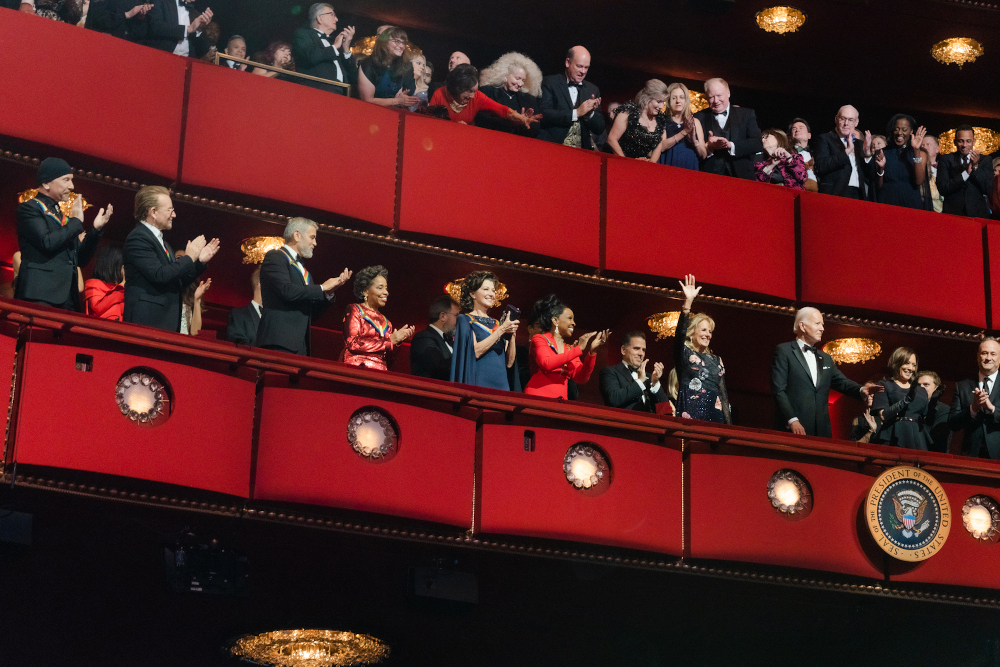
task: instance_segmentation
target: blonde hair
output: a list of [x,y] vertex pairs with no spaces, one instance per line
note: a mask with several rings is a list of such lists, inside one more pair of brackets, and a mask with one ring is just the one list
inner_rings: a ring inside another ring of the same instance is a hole
[[643,89],[639,91],[634,99],[634,103],[640,110],[644,109],[648,102],[661,98],[666,98],[668,89],[665,83],[658,79],[649,79],[646,83]]
[[672,368],[668,376],[667,387],[667,393],[670,398],[676,400],[679,392],[679,382],[676,368]]
[[[710,328],[710,331],[714,332],[715,324],[714,320],[708,315],[704,313],[699,313],[692,316],[685,333],[686,340],[685,343],[693,349],[695,348],[692,338],[701,322],[707,322]],[[705,350],[709,352],[711,350]]]
[[[686,121],[692,117],[690,98],[690,91],[683,83],[675,82],[669,85],[666,92],[668,101],[674,90],[682,90],[684,97],[684,107],[682,113],[682,119]],[[672,109],[668,109],[668,112],[672,113]]]
[[711,78],[705,81],[704,86],[706,94],[708,91],[708,87],[713,83],[718,83],[725,87],[729,91],[729,83],[720,77],[714,77],[716,78]]
[[535,97],[541,97],[541,86],[542,74],[540,69],[530,58],[518,52],[508,52],[500,57],[492,64],[480,72],[480,86],[487,85],[501,87],[505,85],[506,77],[511,70],[518,68],[524,69],[526,75],[524,85],[524,89],[531,95]]
[[149,214],[150,210],[158,205],[158,199],[159,195],[163,195],[170,196],[170,190],[162,186],[145,186],[136,193],[134,203],[134,213],[136,221],[145,221]]

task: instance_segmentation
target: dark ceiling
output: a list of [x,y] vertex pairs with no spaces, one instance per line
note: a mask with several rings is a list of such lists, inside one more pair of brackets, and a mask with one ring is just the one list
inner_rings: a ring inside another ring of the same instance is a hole
[[[593,53],[590,79],[601,88],[607,101],[630,99],[649,76],[697,85],[709,76],[724,76],[734,87],[733,103],[756,108],[761,125],[785,126],[790,118],[802,115],[825,131],[840,104],[851,103],[860,108],[863,128],[881,131],[891,113],[909,112],[936,134],[967,120],[1000,130],[1000,89],[995,85],[1000,27],[1000,6],[986,2],[972,3],[961,0],[795,0],[794,4],[809,16],[798,33],[781,35],[761,31],[754,22],[756,12],[775,3],[764,0],[619,0],[612,2],[593,0],[534,2],[526,0],[453,2],[449,0],[338,0],[334,3],[343,25],[355,24],[359,37],[371,34],[380,23],[393,23],[407,28],[411,41],[421,46],[441,73],[452,50],[466,51],[477,66],[486,66],[506,50],[519,50],[532,57],[546,74],[560,71],[567,47],[581,43]],[[250,50],[261,48],[268,39],[288,35],[302,20],[309,3],[305,0],[214,0],[224,35],[237,31],[251,39]],[[961,69],[936,62],[929,53],[933,43],[956,36],[972,37],[984,44],[985,56]]]

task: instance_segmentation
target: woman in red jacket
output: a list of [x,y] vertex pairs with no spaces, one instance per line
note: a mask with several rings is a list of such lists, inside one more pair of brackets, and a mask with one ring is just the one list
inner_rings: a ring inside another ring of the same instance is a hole
[[572,378],[578,385],[586,383],[594,370],[596,359],[596,350],[606,342],[609,334],[608,330],[582,334],[575,345],[568,344],[575,327],[574,313],[552,294],[535,303],[535,315],[540,327],[549,329],[547,333],[535,335],[531,341],[531,355],[538,370],[531,378],[525,390],[525,394],[567,399],[567,381]]
[[521,124],[528,128],[542,117],[530,109],[523,109],[523,114],[494,101],[479,91],[479,81],[478,72],[474,66],[467,64],[462,64],[457,66],[449,73],[444,86],[436,90],[429,103],[429,107],[439,115],[445,115],[450,120],[473,126],[477,114],[481,111],[489,112],[515,123]]
[[360,303],[349,307],[343,319],[344,351],[343,360],[346,364],[386,371],[392,363],[396,349],[413,334],[414,326],[404,326],[397,331],[381,311],[388,299],[387,276],[389,271],[380,265],[363,268],[355,274],[354,293]]
[[100,250],[96,257],[93,277],[85,282],[84,293],[87,313],[100,318],[113,321],[122,321],[124,305],[124,282],[123,255],[121,245],[108,245]]

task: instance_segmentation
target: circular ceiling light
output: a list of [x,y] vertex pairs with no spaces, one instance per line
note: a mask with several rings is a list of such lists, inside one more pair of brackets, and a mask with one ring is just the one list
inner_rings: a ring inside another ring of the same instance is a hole
[[944,64],[958,64],[959,68],[969,62],[973,62],[985,52],[982,45],[973,38],[949,38],[934,44],[931,49],[932,56],[938,61]]
[[879,342],[871,339],[863,338],[843,338],[830,341],[821,348],[831,356],[836,364],[851,364],[864,362],[876,358],[881,352],[881,346]]
[[118,407],[122,414],[140,426],[152,426],[164,423],[171,412],[171,402],[169,392],[165,382],[153,370],[142,368],[134,368],[123,374],[116,385],[115,396]]
[[563,470],[566,479],[574,488],[591,495],[599,495],[607,490],[610,485],[611,471],[608,457],[596,444],[585,442],[571,446],[564,457]]
[[962,517],[965,528],[975,539],[996,542],[1000,528],[1000,506],[991,498],[984,495],[977,495],[969,498],[962,507]]
[[647,324],[651,330],[657,334],[657,340],[674,337],[680,314],[680,311],[671,311],[654,314],[647,318]]
[[393,418],[385,411],[377,407],[369,406],[356,410],[349,419],[347,430],[347,439],[352,448],[362,457],[372,462],[386,462],[392,459],[398,451],[399,435],[399,430]]
[[774,473],[769,480],[767,486],[767,495],[772,505],[778,512],[791,519],[798,519],[805,518],[812,510],[812,495],[810,487],[804,478],[794,470],[788,469],[781,469]]
[[796,8],[788,6],[774,6],[760,11],[755,16],[757,24],[763,30],[780,34],[795,32],[804,24],[807,18],[806,14]]
[[390,653],[389,647],[375,637],[349,632],[312,629],[274,631],[240,637],[227,647],[229,654],[248,664],[272,667],[328,667],[357,666],[381,663]]

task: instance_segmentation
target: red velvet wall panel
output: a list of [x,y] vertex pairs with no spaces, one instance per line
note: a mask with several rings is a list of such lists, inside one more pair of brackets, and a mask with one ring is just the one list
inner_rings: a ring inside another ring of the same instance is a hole
[[[801,197],[802,299],[807,302],[842,305],[921,316],[977,326],[986,326],[981,225],[978,220],[852,200],[813,193],[803,193]],[[925,280],[916,267],[939,266],[943,261],[950,267],[947,280]]]
[[0,90],[3,96],[3,111],[0,115],[0,133],[108,159],[172,178],[177,168],[186,59],[133,44],[121,39],[19,12],[0,12],[0,41],[6,54],[20,54],[19,66],[12,61],[0,69]]
[[991,280],[992,319],[991,328],[1000,330],[1000,223],[992,222],[987,222],[986,227],[989,250],[989,268]]
[[915,565],[906,564],[905,568],[913,568],[904,572],[891,574],[890,578],[897,581],[923,582],[1000,589],[1000,545],[990,541],[977,541],[964,527],[961,513],[963,505],[971,496],[981,494],[1000,501],[1000,489],[968,484],[942,483],[949,500],[953,519],[947,540],[939,552],[930,558]]
[[600,195],[600,158],[593,153],[465,125],[415,116],[406,116],[400,229],[493,244],[594,266],[598,266]]
[[[255,383],[200,368],[198,364],[186,365],[79,346],[33,342],[28,344],[17,435],[16,456],[19,462],[111,474],[187,486],[240,496],[249,494],[250,460]],[[174,411],[163,425],[142,429],[121,414],[115,400],[115,384],[127,370],[144,366],[160,372],[172,390]],[[93,372],[75,371],[77,353],[93,356]]]
[[[447,413],[344,393],[269,386],[265,388],[259,438],[255,498],[306,503],[387,514],[468,527],[472,518],[475,423]],[[383,408],[396,420],[400,430],[398,455],[384,463],[371,463],[356,453],[346,439],[348,420],[356,409],[371,405]]]
[[[481,519],[482,532],[521,535],[594,543],[681,555],[681,456],[677,450],[627,440],[556,429],[535,428],[535,452],[525,452],[523,445],[525,427],[485,424],[483,437]],[[587,440],[599,445],[609,457],[613,474],[611,485],[604,494],[587,497],[568,483],[563,472],[563,460],[570,446]]]
[[234,72],[229,69],[201,63],[193,63],[184,151],[183,182],[241,192],[321,209],[387,226],[393,225],[399,114],[393,111],[293,83]]
[[607,188],[607,227],[606,264],[608,269],[662,276],[680,276],[693,272],[699,281],[791,299],[795,299],[794,192],[785,188],[632,160],[608,159]]
[[[797,463],[791,464],[775,459],[718,455],[692,454],[690,460],[690,489],[691,557],[754,562],[829,571],[868,577],[882,578],[880,570],[872,564],[862,549],[857,530],[858,510],[872,482],[869,476],[814,464]],[[793,468],[808,481],[813,491],[814,507],[810,515],[798,521],[788,521],[773,508],[766,494],[767,484],[773,473],[784,468]]]

